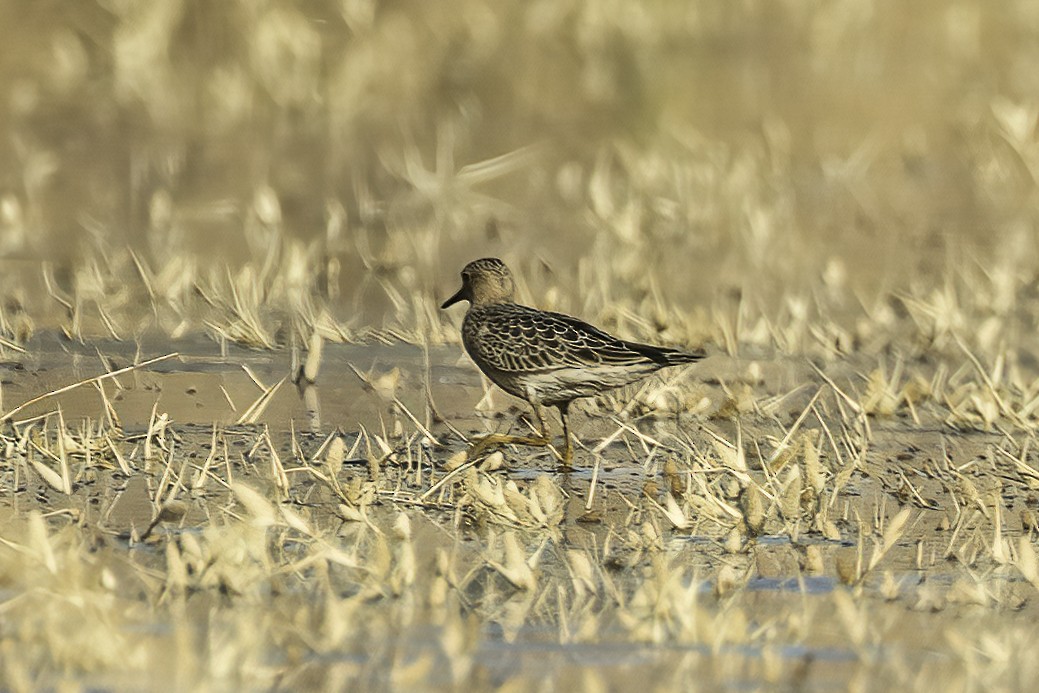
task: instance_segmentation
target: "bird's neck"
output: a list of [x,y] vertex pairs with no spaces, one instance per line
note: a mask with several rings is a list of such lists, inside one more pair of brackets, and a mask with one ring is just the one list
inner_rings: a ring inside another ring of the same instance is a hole
[[473,309],[489,307],[489,306],[514,304],[513,298],[487,298],[473,301],[471,308]]

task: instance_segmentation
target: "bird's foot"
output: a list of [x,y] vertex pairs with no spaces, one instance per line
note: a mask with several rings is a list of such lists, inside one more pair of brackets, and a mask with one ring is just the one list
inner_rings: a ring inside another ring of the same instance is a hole
[[548,446],[551,442],[547,437],[527,436],[517,436],[505,434],[490,434],[479,439],[470,447],[467,453],[467,458],[470,462],[476,459],[485,452],[494,448],[512,444],[542,447]]
[[574,465],[573,467],[574,458],[572,446],[568,444],[559,456],[559,463],[556,468],[557,472],[564,473],[568,473],[574,471]]

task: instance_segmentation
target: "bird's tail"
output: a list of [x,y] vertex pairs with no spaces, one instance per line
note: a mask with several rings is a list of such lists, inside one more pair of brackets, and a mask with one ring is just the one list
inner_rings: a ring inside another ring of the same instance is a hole
[[627,342],[626,346],[630,349],[665,367],[691,363],[701,360],[706,356],[703,350],[689,351],[637,343]]

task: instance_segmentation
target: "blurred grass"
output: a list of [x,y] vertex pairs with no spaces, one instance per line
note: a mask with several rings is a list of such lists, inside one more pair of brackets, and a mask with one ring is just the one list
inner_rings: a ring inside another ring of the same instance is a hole
[[[85,685],[116,687],[145,673],[177,688],[367,684],[417,689],[432,670],[448,685],[513,684],[493,663],[523,653],[537,682],[566,667],[598,690],[620,681],[719,682],[892,681],[890,688],[1016,689],[1034,678],[1035,447],[1039,391],[1036,327],[1039,19],[1028,2],[854,0],[703,2],[593,0],[311,1],[0,0],[0,354],[40,330],[60,329],[73,339],[196,333],[264,348],[310,339],[456,341],[458,314],[438,311],[465,261],[495,253],[515,269],[524,301],[580,314],[624,335],[715,347],[752,357],[651,387],[630,400],[602,397],[588,419],[618,425],[636,481],[618,491],[623,523],[606,514],[601,545],[562,527],[556,480],[475,468],[442,477],[419,421],[367,403],[395,425],[351,438],[366,441],[365,465],[343,474],[344,454],[273,443],[269,427],[197,432],[155,402],[144,437],[119,430],[103,388],[96,432],[59,410],[5,428],[5,539],[0,546],[0,671],[11,690],[37,690],[96,673]],[[118,501],[107,489],[126,475],[163,524],[139,552],[100,524]],[[633,412],[694,414],[696,425],[659,429],[682,443],[664,456],[647,435],[614,417]],[[524,629],[548,644],[619,642],[643,663],[573,650],[501,647]],[[666,658],[629,649],[629,643],[678,642]],[[827,577],[833,591],[814,595],[801,576]],[[4,393],[7,400],[39,385],[36,372]],[[522,538],[528,526],[536,508],[552,522]],[[768,351],[847,360],[768,359]],[[509,456],[513,468],[530,473],[541,461]],[[396,407],[397,364],[384,380]],[[131,403],[156,392],[143,383]]]
[[[718,316],[737,310],[741,323],[833,322],[824,330],[852,332],[863,317],[877,323],[876,307],[906,294],[924,299],[980,267],[1012,300],[1032,283],[1039,269],[1035,252],[1036,84],[1039,26],[1028,3],[940,2],[686,3],[591,0],[520,2],[229,1],[220,3],[113,0],[67,3],[0,1],[0,94],[0,259],[5,333],[18,338],[34,328],[59,326],[74,336],[113,331],[123,338],[154,328],[174,335],[216,324],[233,339],[248,305],[228,310],[248,283],[267,337],[296,329],[354,336],[385,327],[403,338],[451,338],[432,306],[454,283],[460,265],[478,255],[500,254],[528,279],[528,300],[596,318],[615,329],[678,341],[722,341]],[[804,340],[766,338],[781,349],[802,349]],[[977,293],[973,276],[961,290]]]

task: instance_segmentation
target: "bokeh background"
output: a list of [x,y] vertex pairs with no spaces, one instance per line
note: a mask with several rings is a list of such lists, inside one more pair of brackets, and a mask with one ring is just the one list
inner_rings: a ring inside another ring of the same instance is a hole
[[[710,690],[1038,691],[1039,487],[1039,195],[1039,10],[1032,0],[0,0],[0,519],[0,690],[685,690],[691,681]],[[556,473],[551,451],[515,446],[469,460],[467,446],[485,433],[527,431],[517,403],[483,382],[458,345],[462,307],[440,311],[466,261],[493,253],[514,268],[523,302],[576,314],[626,338],[707,349],[708,359],[575,406],[576,470]],[[305,344],[312,385],[288,386]]]
[[317,330],[330,337],[443,341],[457,338],[435,303],[455,290],[461,264],[485,254],[501,255],[523,277],[522,298],[544,307],[571,310],[621,332],[676,342],[758,343],[792,351],[868,347],[878,328],[932,345],[947,323],[1000,317],[991,337],[1030,326],[1031,312],[1009,325],[1035,281],[1039,16],[1030,2],[851,0],[792,2],[564,0],[263,0],[81,0],[0,0],[0,289],[4,300],[0,326],[8,338],[25,339],[37,329],[59,328],[74,336],[206,333],[265,347]]

